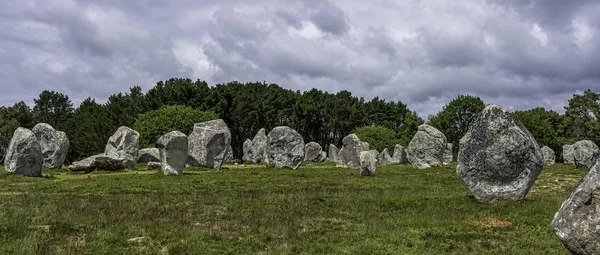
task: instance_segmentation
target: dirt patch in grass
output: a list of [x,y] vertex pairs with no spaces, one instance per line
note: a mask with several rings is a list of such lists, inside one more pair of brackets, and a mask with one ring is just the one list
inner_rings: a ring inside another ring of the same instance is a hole
[[472,221],[471,220],[470,225],[481,228],[508,228],[512,226],[512,223],[508,221],[502,220],[495,218],[492,217],[488,217],[488,218],[481,220],[476,221]]

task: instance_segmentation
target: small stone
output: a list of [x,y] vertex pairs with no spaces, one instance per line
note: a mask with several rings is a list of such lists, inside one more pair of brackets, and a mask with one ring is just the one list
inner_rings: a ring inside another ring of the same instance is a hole
[[573,154],[574,162],[577,168],[591,168],[593,164],[596,160],[600,151],[599,147],[596,144],[589,140],[584,140],[576,142],[573,146]]
[[551,166],[555,164],[555,155],[553,150],[547,146],[545,146],[541,148],[544,160],[544,166]]
[[372,153],[368,151],[363,151],[361,152],[360,153],[360,175],[363,176],[375,176],[376,174],[376,160]]
[[380,165],[388,165],[393,163],[392,157],[391,157],[387,148],[385,148],[378,156],[378,161]]

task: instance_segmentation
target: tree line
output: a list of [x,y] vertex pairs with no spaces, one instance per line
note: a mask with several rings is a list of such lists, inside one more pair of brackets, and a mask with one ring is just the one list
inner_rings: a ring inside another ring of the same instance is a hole
[[[66,162],[70,162],[103,152],[106,142],[119,126],[138,127],[142,137],[142,145],[152,145],[156,136],[162,131],[158,126],[172,127],[172,120],[189,126],[191,120],[200,120],[220,118],[226,122],[232,134],[232,147],[236,158],[242,158],[242,146],[245,139],[252,138],[261,127],[268,130],[281,125],[290,126],[301,134],[306,142],[315,141],[326,148],[329,144],[341,145],[342,138],[352,132],[366,135],[365,139],[373,141],[372,148],[380,150],[388,147],[391,151],[396,143],[407,146],[420,125],[426,122],[400,101],[387,101],[376,97],[368,101],[345,90],[335,93],[329,93],[314,88],[305,92],[295,91],[263,82],[240,83],[236,81],[210,86],[204,81],[184,78],[174,78],[164,81],[160,81],[144,94],[140,86],[130,87],[129,92],[111,95],[105,103],[98,103],[94,98],[88,97],[78,107],[74,107],[68,96],[54,91],[42,91],[31,108],[22,101],[8,107],[0,107],[0,157],[1,159],[16,127],[32,128],[35,124],[45,122],[66,133],[70,141],[70,147]],[[567,104],[565,115],[539,107],[525,111],[515,111],[516,115],[530,131],[541,146],[548,145],[561,157],[562,145],[584,139],[600,142],[600,122],[596,117],[600,112],[600,94],[588,90],[581,94],[574,94]],[[427,123],[441,130],[457,150],[459,140],[466,132],[471,122],[486,105],[478,96],[460,95],[447,104],[439,113],[428,117]],[[191,131],[190,125],[185,131]]]

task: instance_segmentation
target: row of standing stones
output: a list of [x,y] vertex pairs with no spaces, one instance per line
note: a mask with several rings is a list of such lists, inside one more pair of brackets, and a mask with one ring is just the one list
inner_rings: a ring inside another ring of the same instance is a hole
[[[554,152],[548,147],[540,148],[530,132],[506,109],[490,104],[480,114],[460,141],[457,163],[457,173],[477,200],[484,202],[492,202],[505,199],[521,200],[525,197],[544,166],[551,165],[555,162]],[[296,169],[305,161],[320,162],[327,160],[335,162],[338,167],[360,168],[360,175],[371,176],[376,175],[376,161],[381,165],[397,163],[411,163],[414,168],[421,169],[448,164],[452,161],[452,144],[447,143],[445,135],[433,127],[425,124],[420,126],[406,149],[397,144],[392,157],[386,148],[380,153],[375,150],[369,150],[369,144],[360,140],[356,135],[350,134],[342,139],[343,146],[339,149],[334,145],[330,145],[326,154],[319,144],[313,142],[305,144],[301,135],[287,126],[276,127],[267,134],[262,128],[253,139],[244,141],[242,160]],[[143,162],[154,168],[161,168],[165,175],[181,175],[185,166],[201,166],[219,169],[224,161],[233,160],[230,131],[222,119],[195,124],[192,133],[188,136],[178,131],[169,132],[158,139],[156,148],[138,149],[139,133],[127,127],[120,127],[109,139],[104,152],[73,163],[68,168],[73,171],[118,170],[132,167],[137,163]],[[575,254],[600,254],[600,212],[599,206],[600,182],[600,166],[597,162],[600,149],[592,141],[584,140],[563,147],[563,157],[566,162],[590,169],[556,213],[552,222],[552,228],[568,250]],[[57,168],[62,166],[69,146],[69,141],[63,132],[54,130],[49,124],[40,123],[32,129],[18,128],[13,135],[5,159],[5,167],[7,172],[31,176],[41,176],[42,167]]]

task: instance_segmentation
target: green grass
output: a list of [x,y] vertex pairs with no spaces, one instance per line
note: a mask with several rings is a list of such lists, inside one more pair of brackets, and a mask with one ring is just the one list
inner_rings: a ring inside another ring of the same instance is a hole
[[[454,165],[417,171],[408,165],[393,165],[378,168],[376,177],[360,177],[358,169],[335,168],[332,164],[309,164],[296,170],[266,168],[260,165],[228,166],[223,169],[188,168],[182,176],[164,177],[161,172],[140,167],[122,172],[95,172],[87,174],[71,173],[66,170],[44,170],[44,178],[31,178],[7,174],[0,168],[0,254],[507,254],[568,254],[551,229],[550,223],[555,212],[585,172],[570,165],[557,165],[544,169],[526,199],[521,202],[507,201],[491,205],[477,202],[457,176]],[[127,241],[138,236],[137,241]]]

